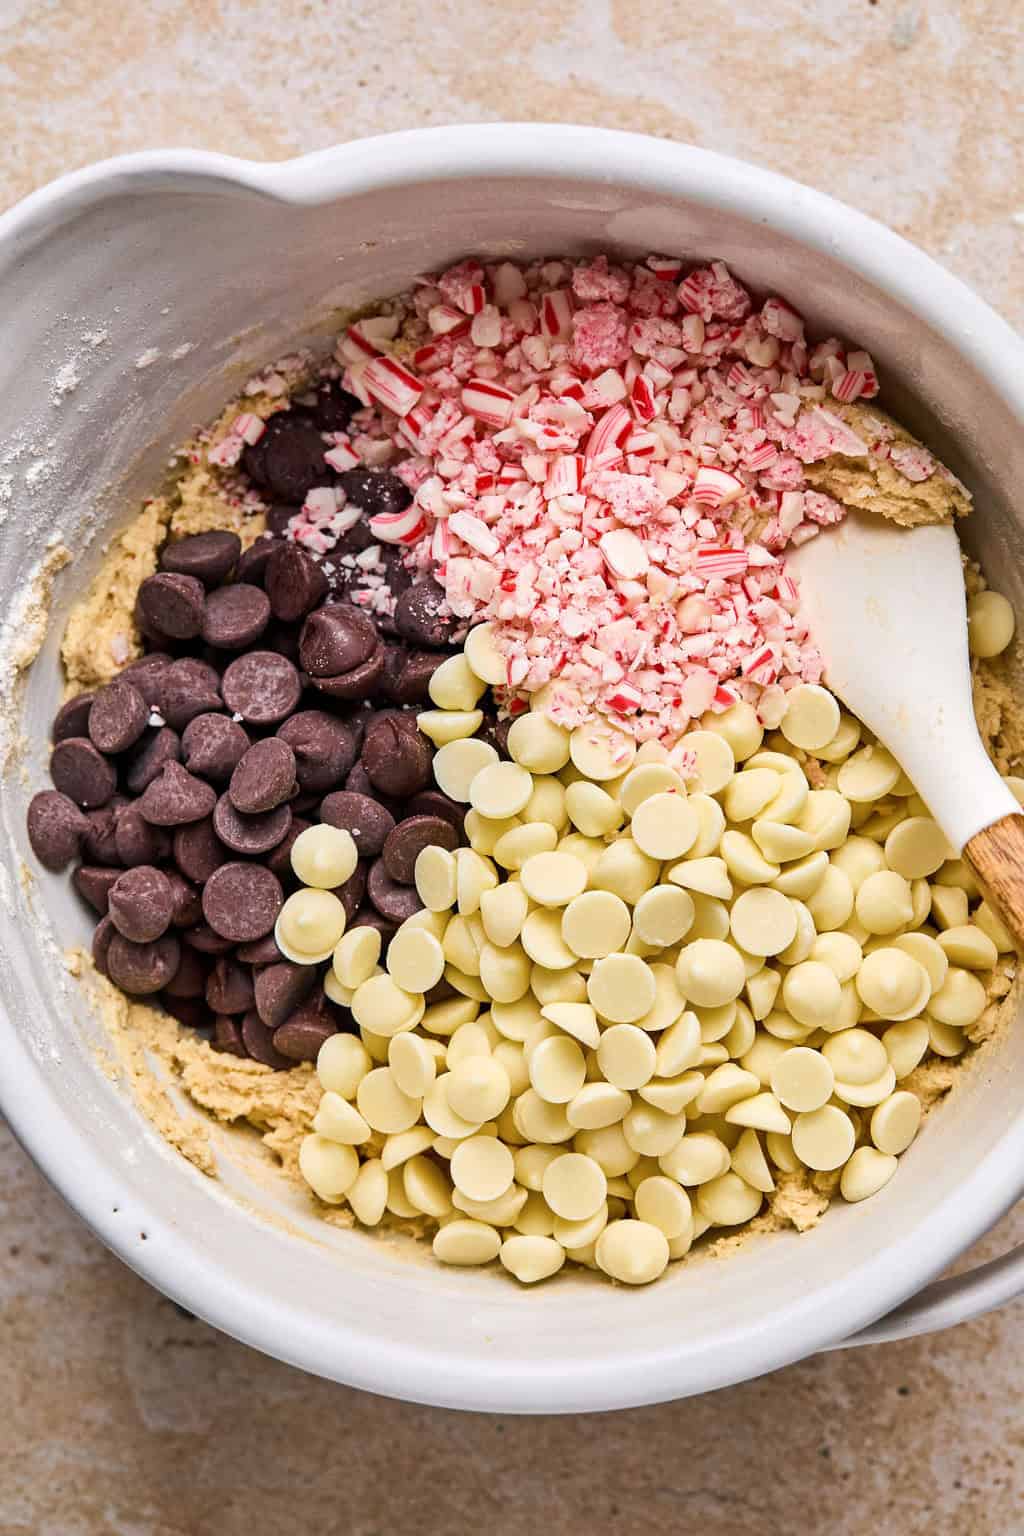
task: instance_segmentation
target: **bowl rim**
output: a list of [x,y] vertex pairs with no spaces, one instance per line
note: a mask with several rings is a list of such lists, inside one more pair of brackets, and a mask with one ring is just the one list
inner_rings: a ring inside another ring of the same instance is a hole
[[[718,1339],[713,1358],[690,1338],[656,1352],[642,1351],[610,1373],[601,1361],[503,1364],[499,1378],[487,1354],[447,1356],[439,1372],[439,1354],[375,1338],[371,1351],[357,1328],[336,1326],[329,1335],[299,1306],[267,1301],[255,1287],[224,1286],[222,1275],[170,1220],[148,1220],[145,1244],[116,1211],[118,1190],[113,1166],[82,1133],[64,1123],[55,1137],[56,1107],[38,1062],[5,1015],[0,1020],[7,1064],[0,1098],[11,1129],[41,1170],[109,1248],[151,1284],[229,1335],[307,1371],[374,1392],[438,1406],[502,1412],[602,1411],[649,1404],[723,1386],[772,1370],[838,1343],[914,1294],[997,1220],[1024,1191],[1024,1114],[1007,1129],[998,1147],[976,1166],[958,1192],[956,1218],[942,1202],[922,1222],[857,1271],[856,1291],[846,1277],[823,1289],[810,1287],[750,1333]],[[439,179],[540,178],[642,188],[763,223],[842,264],[904,306],[954,347],[1024,421],[1024,342],[984,301],[915,246],[868,216],[777,173],[700,148],[641,135],[579,125],[487,123],[412,130],[349,142],[284,162],[263,163],[200,150],[150,150],[108,159],[59,177],[0,216],[0,260],[26,252],[59,222],[127,191],[156,193],[212,183],[296,205],[318,205],[367,192]],[[1024,1249],[1018,1278],[1024,1290]]]

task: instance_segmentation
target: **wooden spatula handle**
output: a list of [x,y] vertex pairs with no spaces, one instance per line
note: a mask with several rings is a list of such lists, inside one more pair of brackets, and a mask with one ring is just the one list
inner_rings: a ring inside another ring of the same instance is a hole
[[964,851],[1002,920],[1015,939],[1019,949],[1024,950],[1024,814],[1010,814],[999,819],[977,833],[965,846]]

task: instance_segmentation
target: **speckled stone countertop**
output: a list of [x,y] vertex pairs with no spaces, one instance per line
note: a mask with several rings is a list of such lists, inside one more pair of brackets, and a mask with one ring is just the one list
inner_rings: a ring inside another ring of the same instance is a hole
[[[814,1536],[1010,1536],[1024,1530],[1024,1362],[1021,1305],[938,1336],[894,1346],[832,1354],[704,1399],[614,1415],[538,1421],[463,1416],[387,1402],[331,1386],[264,1358],[184,1316],[109,1255],[51,1191],[0,1125],[0,1536],[246,1536],[254,1528],[370,1536],[417,1531],[444,1536],[486,1526],[500,1535],[631,1536],[656,1528],[698,1530],[702,1536],[765,1536],[797,1524]],[[1024,74],[1018,8],[996,0],[785,0],[688,7],[663,0],[493,0],[486,6],[463,0],[123,0],[114,12],[100,0],[5,0],[0,45],[1,206],[61,172],[113,153],[155,146],[198,146],[258,158],[282,158],[370,132],[462,120],[533,119],[595,123],[688,140],[759,162],[825,189],[884,220],[954,269],[1018,326],[1024,319],[1024,149],[1020,111]],[[974,1263],[1024,1240],[1024,1207],[974,1250]]]

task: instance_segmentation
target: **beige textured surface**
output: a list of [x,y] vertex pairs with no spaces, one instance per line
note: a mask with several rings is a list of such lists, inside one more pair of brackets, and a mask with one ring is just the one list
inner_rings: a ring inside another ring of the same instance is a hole
[[[0,1129],[0,1399],[9,1409],[0,1454],[1,1536],[226,1536],[288,1526],[360,1536],[417,1530],[444,1536],[484,1523],[504,1536],[545,1528],[569,1535],[699,1527],[706,1536],[756,1536],[790,1527],[798,1510],[808,1531],[839,1536],[1010,1536],[1020,1530],[1024,1483],[1019,1306],[930,1340],[822,1358],[704,1400],[601,1418],[537,1422],[465,1417],[390,1404],[313,1381],[187,1321],[95,1243]],[[457,120],[527,117],[595,122],[684,138],[760,161],[840,195],[918,240],[1019,324],[1024,320],[1024,232],[1011,218],[1024,208],[1019,103],[1024,82],[1017,7],[994,0],[802,0],[689,7],[658,0],[579,0],[572,4],[297,0],[124,0],[115,14],[98,0],[5,1],[0,46],[1,204],[62,171],[106,154],[162,144],[197,145],[257,157],[281,157],[372,131]],[[1024,1211],[980,1245],[975,1260],[1024,1240]]]

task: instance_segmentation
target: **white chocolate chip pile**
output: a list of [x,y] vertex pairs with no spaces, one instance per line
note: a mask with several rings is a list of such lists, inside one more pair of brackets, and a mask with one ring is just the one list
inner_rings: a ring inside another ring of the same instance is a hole
[[[779,1174],[832,1175],[847,1202],[866,1199],[887,1185],[921,1125],[921,1101],[901,1085],[928,1054],[957,1057],[988,1002],[986,979],[1012,940],[892,757],[818,684],[791,688],[779,730],[768,738],[749,703],[707,716],[671,750],[590,724],[569,732],[546,717],[542,692],[508,732],[509,762],[474,734],[494,649],[485,625],[436,673],[423,726],[439,747],[433,766],[439,789],[466,806],[467,848],[425,847],[415,865],[422,910],[400,927],[380,968],[381,936],[369,928],[341,933],[345,915],[322,900],[352,855],[333,828],[313,827],[296,842],[293,865],[309,888],[288,899],[277,927],[286,954],[333,954],[327,996],[349,1008],[360,1033],[328,1039],[316,1064],[324,1095],[300,1160],[303,1175],[325,1204],[348,1203],[359,1222],[421,1218],[434,1228],[435,1257],[455,1266],[499,1262],[524,1284],[553,1276],[568,1259],[631,1285],[653,1281],[706,1230],[738,1228],[758,1215]],[[972,645],[985,651],[1010,639],[1001,605],[972,603]]]

